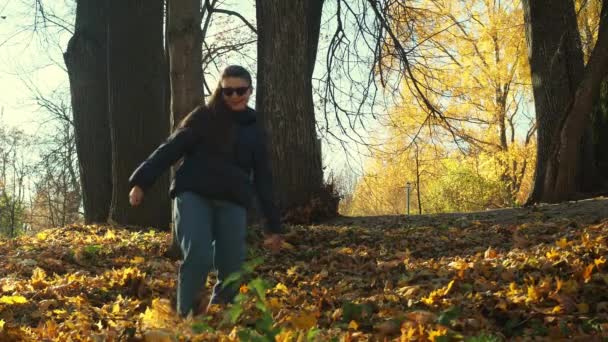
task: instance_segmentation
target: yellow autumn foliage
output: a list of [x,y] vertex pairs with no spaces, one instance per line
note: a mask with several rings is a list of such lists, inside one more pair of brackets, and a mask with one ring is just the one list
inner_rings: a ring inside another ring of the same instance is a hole
[[432,73],[427,69],[414,67],[413,74],[425,86],[423,92],[428,100],[441,111],[443,117],[429,114],[416,91],[411,91],[411,81],[405,80],[401,90],[403,101],[390,111],[383,123],[387,130],[374,142],[383,146],[365,165],[365,174],[357,184],[350,207],[342,209],[345,215],[375,215],[405,213],[406,209],[406,182],[411,184],[410,212],[434,213],[438,212],[471,211],[517,205],[525,201],[531,187],[535,160],[535,128],[529,70],[523,27],[523,15],[520,0],[497,2],[482,1],[427,0],[409,13],[400,13],[401,8],[395,7],[396,14],[415,18],[411,27],[399,27],[394,29],[404,37],[411,35],[419,38],[417,62],[432,67]]

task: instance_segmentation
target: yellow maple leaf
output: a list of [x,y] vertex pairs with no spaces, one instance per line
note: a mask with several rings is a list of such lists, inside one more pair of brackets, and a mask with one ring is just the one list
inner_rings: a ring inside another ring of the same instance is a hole
[[348,329],[358,330],[359,326],[359,325],[355,320],[351,320],[348,326]]
[[484,253],[484,258],[487,259],[493,259],[497,258],[498,254],[497,251],[490,246]]
[[33,271],[31,278],[31,284],[34,289],[40,289],[47,286],[48,285],[45,279],[46,279],[46,272],[42,269],[38,267],[36,267]]
[[175,315],[172,309],[170,302],[166,299],[162,299],[154,298],[150,307],[147,307],[144,313],[140,314],[140,318],[144,328],[167,328],[175,326]]
[[593,247],[593,244],[590,237],[588,233],[586,233],[582,235],[581,240],[584,247],[589,248]]
[[47,240],[45,239],[48,237],[48,233],[44,232],[40,232],[36,234],[36,238],[41,241]]
[[566,238],[559,239],[561,240],[556,241],[556,244],[559,248],[564,249],[568,246],[568,242]]
[[411,326],[403,326],[401,330],[402,335],[400,340],[403,342],[409,341],[413,339],[416,332],[417,331],[415,327]]
[[464,273],[469,267],[468,263],[462,260],[458,260],[450,263],[447,265],[457,270],[458,272],[458,276],[459,278],[463,278],[464,277]]
[[293,339],[293,331],[287,330],[283,330],[281,333],[275,336],[275,342],[291,342]]
[[436,291],[434,291],[430,293],[429,296],[425,297],[422,298],[421,301],[426,304],[430,306],[432,306],[439,298],[439,297],[436,293]]
[[560,257],[560,253],[556,250],[554,248],[550,248],[552,249],[548,252],[546,254],[547,259],[554,261],[554,260],[558,260]]
[[507,296],[512,297],[519,295],[522,292],[517,288],[517,284],[515,282],[511,282],[509,285],[509,289],[507,292]]
[[420,300],[424,303],[430,306],[433,305],[437,301],[448,294],[452,288],[455,281],[453,279],[446,287],[442,288],[440,288],[431,292],[427,297],[424,297]]
[[446,336],[447,332],[447,329],[442,327],[438,328],[439,329],[429,331],[428,335],[430,341],[435,342],[438,337]]
[[541,296],[537,287],[533,285],[529,285],[528,288],[527,292],[526,303],[535,303],[539,301],[541,297]]
[[0,297],[0,303],[9,305],[16,304],[24,304],[28,302],[26,298],[22,296],[17,295],[15,296],[4,296]]
[[288,289],[284,284],[279,282],[275,287],[274,289],[277,291],[284,292],[282,293],[289,294],[289,290]]
[[2,319],[0,319],[0,332],[3,331],[5,323],[6,322]]
[[299,267],[297,265],[292,267],[287,270],[287,274],[288,276],[292,276],[297,274],[297,271]]
[[583,277],[586,284],[588,282],[591,280],[593,269],[595,266],[595,264],[590,264],[584,269],[583,273]]
[[116,304],[115,302],[112,308],[112,314],[116,314],[120,312],[121,308],[120,309],[120,304],[117,302]]
[[113,230],[109,229],[104,236],[104,239],[109,240],[113,240],[117,238],[117,237]]
[[600,258],[595,259],[594,262],[596,266],[598,269],[599,271],[599,266],[606,263],[606,259],[602,256],[600,256]]

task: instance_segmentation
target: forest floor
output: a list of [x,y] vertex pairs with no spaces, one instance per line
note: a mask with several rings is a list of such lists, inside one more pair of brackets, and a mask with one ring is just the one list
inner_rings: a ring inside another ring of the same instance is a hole
[[[410,216],[342,217],[323,224],[307,226],[291,226],[283,250],[273,255],[262,248],[260,229],[251,229],[249,236],[249,261],[237,283],[240,287],[239,303],[226,307],[213,306],[208,314],[180,319],[173,310],[178,262],[164,256],[170,240],[169,233],[116,227],[75,225],[45,230],[29,236],[0,240],[0,341],[393,341],[509,341],[526,340],[545,341],[607,340],[608,336],[608,199],[599,199],[527,208],[468,213]],[[214,281],[211,274],[207,287]]]

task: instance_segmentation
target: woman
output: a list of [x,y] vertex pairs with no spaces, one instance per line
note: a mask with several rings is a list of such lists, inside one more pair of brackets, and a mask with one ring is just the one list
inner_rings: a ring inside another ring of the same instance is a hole
[[[251,74],[241,66],[229,66],[222,72],[219,83],[206,105],[197,106],[180,124],[179,128],[136,169],[130,178],[130,202],[134,207],[140,204],[146,191],[163,172],[183,157],[183,161],[177,170],[170,191],[174,204],[176,235],[184,257],[179,270],[177,296],[177,310],[180,315],[187,316],[195,307],[197,294],[204,285],[208,272],[213,265],[218,271],[218,281],[214,288],[210,303],[226,303],[232,301],[237,291],[229,287],[222,288],[222,281],[233,272],[239,271],[245,258],[246,208],[251,204],[254,187],[267,220],[265,245],[273,251],[279,251],[282,241],[279,214],[273,204],[271,174],[265,136],[260,124],[256,122],[256,112],[247,106],[253,88]],[[253,185],[250,178],[253,173]]]

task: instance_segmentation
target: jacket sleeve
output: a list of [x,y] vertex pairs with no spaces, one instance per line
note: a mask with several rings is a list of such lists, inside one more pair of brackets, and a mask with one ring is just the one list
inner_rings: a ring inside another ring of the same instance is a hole
[[270,161],[268,151],[267,136],[263,130],[259,128],[258,140],[256,146],[254,157],[254,183],[261,207],[267,222],[266,230],[272,233],[282,233],[283,229],[281,225],[279,212],[273,201],[273,193],[272,174],[270,166]]
[[163,143],[143,162],[139,165],[129,178],[129,183],[130,187],[137,186],[141,187],[144,191],[151,187],[158,178],[172,165],[182,157],[185,153],[196,141],[196,135],[192,128],[179,128]]

